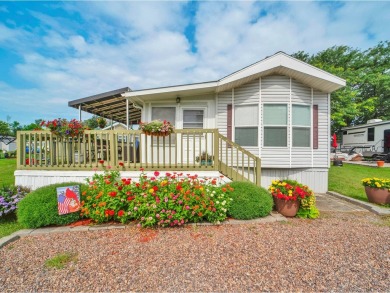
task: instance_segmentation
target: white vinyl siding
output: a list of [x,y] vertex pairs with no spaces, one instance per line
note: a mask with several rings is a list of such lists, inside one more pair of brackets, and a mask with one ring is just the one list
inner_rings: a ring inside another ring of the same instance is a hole
[[313,160],[314,166],[323,167],[328,167],[330,158],[329,156],[330,152],[330,131],[329,133],[330,127],[329,122],[330,109],[330,105],[328,105],[328,95],[329,94],[317,91],[314,91],[313,96],[314,104],[318,105],[318,149],[313,149]]
[[257,79],[253,81],[240,87],[234,89],[234,104],[236,105],[249,104],[259,103],[259,83],[258,79]]
[[218,100],[217,109],[217,121],[216,125],[219,131],[222,135],[227,136],[227,106],[228,104],[232,104],[232,90],[222,92],[218,93],[217,102]]

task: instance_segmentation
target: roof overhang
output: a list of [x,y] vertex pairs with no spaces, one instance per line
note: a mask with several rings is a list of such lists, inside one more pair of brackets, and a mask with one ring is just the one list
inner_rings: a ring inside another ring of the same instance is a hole
[[[127,115],[126,110],[126,99],[123,94],[131,91],[131,89],[127,87],[107,92],[68,102],[68,106],[96,115],[122,123],[126,125],[126,119]],[[129,123],[136,124],[140,121],[141,117],[141,113],[140,109],[135,108],[130,102],[129,107]]]
[[262,77],[275,74],[285,75],[295,79],[305,85],[323,92],[329,93],[345,86],[347,81],[334,75],[292,57],[282,52],[276,54],[233,73],[217,81],[193,84],[175,86],[141,90],[124,93],[124,97],[128,97],[134,100],[141,100],[146,101],[153,98],[164,99],[180,97],[201,95],[207,93],[215,93],[225,91],[240,86],[253,80]]

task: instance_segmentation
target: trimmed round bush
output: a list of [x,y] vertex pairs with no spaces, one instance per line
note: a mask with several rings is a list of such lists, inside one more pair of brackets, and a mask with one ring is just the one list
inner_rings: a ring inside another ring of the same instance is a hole
[[269,215],[273,207],[273,199],[270,193],[266,189],[259,187],[252,183],[248,182],[233,182],[229,184],[235,190],[230,194],[233,200],[227,214],[236,219],[240,219],[245,220],[257,218],[262,217]]
[[66,225],[74,222],[80,219],[80,212],[74,212],[69,214],[61,215],[58,214],[57,193],[56,187],[61,187],[79,185],[80,187],[80,193],[86,189],[86,185],[74,182],[67,182],[65,183],[53,184],[36,189],[30,193],[18,203],[17,214],[18,222],[27,228],[37,228],[50,225]]

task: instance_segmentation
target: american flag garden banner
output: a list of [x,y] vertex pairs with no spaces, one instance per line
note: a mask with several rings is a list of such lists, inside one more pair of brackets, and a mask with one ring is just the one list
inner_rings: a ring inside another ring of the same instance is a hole
[[75,186],[59,187],[58,186],[57,191],[58,211],[59,215],[62,215],[78,211],[80,208],[80,197],[79,186],[77,185]]

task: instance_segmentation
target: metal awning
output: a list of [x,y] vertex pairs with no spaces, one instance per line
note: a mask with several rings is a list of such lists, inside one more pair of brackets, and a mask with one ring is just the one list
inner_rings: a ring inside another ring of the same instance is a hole
[[[127,123],[126,119],[127,115],[126,108],[126,98],[121,95],[132,90],[128,87],[119,89],[99,94],[83,98],[71,101],[68,102],[68,106],[96,115],[122,123],[126,125]],[[129,124],[138,124],[141,119],[141,110],[136,108],[130,103],[129,106]]]

